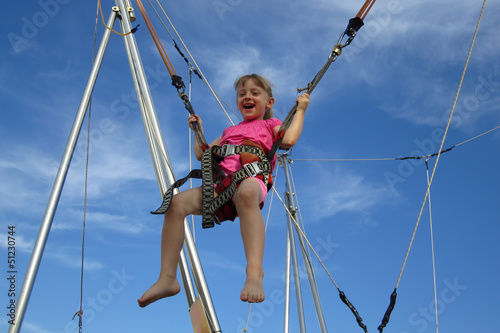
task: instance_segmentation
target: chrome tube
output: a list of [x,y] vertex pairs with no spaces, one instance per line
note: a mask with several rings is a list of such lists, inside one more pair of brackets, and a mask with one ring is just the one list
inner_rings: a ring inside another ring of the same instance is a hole
[[290,301],[290,285],[291,263],[291,247],[289,233],[290,226],[287,222],[287,234],[286,249],[286,253],[285,286],[284,309],[284,324],[283,333],[289,333],[289,323]]
[[[134,43],[131,42],[130,38],[124,38],[125,47],[127,54],[131,71],[131,73],[143,122],[148,143],[158,184],[160,189],[160,193],[164,193],[168,187],[166,180],[164,165],[161,164],[162,159],[161,152],[158,148],[159,144],[155,138],[154,132],[147,114],[146,105],[153,105],[152,98],[149,93],[148,89],[141,86],[139,77],[141,70],[142,64],[134,59],[133,53],[132,51]],[[185,291],[189,306],[191,306],[194,302],[196,297],[188,266],[184,251],[181,251],[179,263],[179,267],[182,278]],[[126,32],[127,27],[125,25],[124,20],[121,20],[122,31]],[[146,100],[150,100],[151,102],[147,103]],[[167,163],[169,164],[167,156]]]
[[[304,262],[306,269],[313,298],[316,310],[316,312],[320,328],[322,333],[326,333],[327,331],[320,300],[315,277],[314,272],[312,268],[312,264],[309,257],[307,253],[305,243],[302,234],[299,230],[297,225],[293,223],[296,229],[298,238],[300,244]],[[294,201],[293,201],[291,181],[289,160],[285,156],[283,166],[285,171],[287,190],[288,190],[287,201],[289,209],[292,213],[296,222],[296,211],[294,207],[292,207]],[[289,218],[289,223],[292,223],[290,216]]]
[[[105,52],[111,32],[109,29],[105,29],[102,40],[99,47],[76,115],[69,137],[55,180],[37,238],[18,299],[16,309],[16,324],[9,327],[8,333],[18,333],[21,328],[39,267],[53,220],[64,184],[82,125],[91,96]],[[117,13],[113,10],[108,20],[107,25],[111,27],[116,19]]]
[[[131,68],[137,77],[138,84],[140,88],[138,96],[142,95],[144,104],[143,108],[144,112],[143,118],[153,159],[160,187],[161,195],[169,188],[163,179],[167,179],[168,184],[172,184],[175,179],[164,141],[150,93],[149,88],[133,33],[124,37],[132,61]],[[184,220],[185,230],[185,246],[191,265],[196,286],[200,295],[207,314],[208,319],[212,332],[219,332],[221,331],[205,278],[188,223],[187,219]],[[122,19],[123,32],[131,31],[131,26],[127,15],[128,10],[124,0],[115,0],[116,5],[120,8]],[[184,286],[192,289],[189,272],[187,269],[186,260],[181,255],[180,266]],[[189,306],[191,306],[195,299],[194,290],[186,290]]]
[[293,224],[294,224],[292,218],[296,218],[296,211],[294,206],[293,193],[290,182],[289,169],[289,163],[288,156],[284,155],[282,159],[285,172],[286,187],[285,198],[285,202],[287,206],[287,232],[291,247],[291,252],[294,274],[295,289],[296,294],[299,326],[301,333],[305,333],[306,331],[304,310],[303,305],[302,294],[296,249]]

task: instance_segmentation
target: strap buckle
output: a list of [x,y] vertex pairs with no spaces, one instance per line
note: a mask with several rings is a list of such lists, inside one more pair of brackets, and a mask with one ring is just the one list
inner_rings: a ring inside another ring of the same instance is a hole
[[243,169],[244,169],[248,177],[254,177],[258,175],[259,174],[263,173],[259,166],[258,161],[254,161],[254,162],[243,165]]
[[237,145],[224,144],[225,145],[221,146],[221,151],[220,153],[222,157],[226,157],[235,154],[236,148]]

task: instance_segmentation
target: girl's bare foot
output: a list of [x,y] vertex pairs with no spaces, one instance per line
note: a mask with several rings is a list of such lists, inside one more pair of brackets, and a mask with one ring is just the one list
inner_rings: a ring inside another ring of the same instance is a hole
[[138,301],[140,307],[145,307],[150,304],[160,299],[178,294],[181,288],[178,282],[175,278],[171,279],[172,278],[164,278],[160,279],[147,290]]
[[254,303],[259,303],[264,301],[265,297],[263,285],[263,278],[255,277],[256,278],[251,277],[247,277],[243,288],[240,295],[240,299],[245,302]]

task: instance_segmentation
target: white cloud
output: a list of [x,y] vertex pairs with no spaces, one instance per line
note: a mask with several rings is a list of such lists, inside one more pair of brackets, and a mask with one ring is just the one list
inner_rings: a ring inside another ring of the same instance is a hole
[[29,333],[56,333],[53,331],[49,331],[39,326],[28,321],[23,321],[22,325],[23,329],[23,331],[25,331]]
[[[136,221],[129,216],[107,213],[96,211],[88,211],[86,214],[86,225],[89,227],[110,231],[114,233],[139,234],[144,231],[145,227],[146,227],[144,223]],[[62,213],[63,217],[58,218],[52,229],[55,230],[73,230],[82,228],[83,214],[83,210],[69,209],[65,209]]]
[[394,196],[393,192],[387,188],[370,183],[363,177],[344,169],[338,168],[331,170],[327,170],[321,167],[317,167],[315,179],[323,179],[320,187],[318,184],[311,185],[306,191],[308,199],[313,203],[311,208],[315,213],[310,215],[320,219],[327,217],[331,217],[341,213],[346,213],[366,215],[370,215],[370,209],[375,206],[385,202]]
[[[57,261],[63,265],[75,269],[81,269],[81,250],[79,254],[77,250],[75,250],[59,246],[57,247],[51,247],[45,251],[44,255],[48,258],[52,259]],[[88,258],[84,258],[84,270],[89,271],[101,270],[104,266],[101,262]]]
[[[13,237],[15,238],[15,244],[16,250],[18,250],[21,252],[26,253],[30,253],[32,250],[34,245],[34,241],[32,240],[28,240],[22,235],[18,232],[16,230],[16,232]],[[5,248],[9,247],[8,246],[9,235],[6,233],[0,233],[0,247]]]

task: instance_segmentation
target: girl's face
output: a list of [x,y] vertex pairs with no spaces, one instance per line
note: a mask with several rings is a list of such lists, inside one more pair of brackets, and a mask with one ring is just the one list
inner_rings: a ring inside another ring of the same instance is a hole
[[253,79],[248,79],[244,84],[238,87],[237,92],[237,103],[238,109],[242,115],[245,120],[252,120],[256,119],[263,120],[266,110],[272,107],[274,103],[274,98],[270,97],[264,89],[256,84]]

